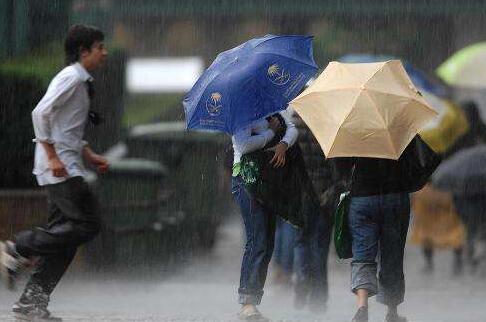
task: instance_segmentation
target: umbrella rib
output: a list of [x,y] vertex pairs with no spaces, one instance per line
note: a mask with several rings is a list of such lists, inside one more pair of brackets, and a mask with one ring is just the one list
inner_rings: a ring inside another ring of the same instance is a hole
[[373,73],[363,84],[363,87],[380,71],[382,70],[385,65],[386,67],[386,63],[384,64],[374,72]]
[[[394,93],[383,91],[372,89],[367,88],[367,91],[383,95],[386,95],[398,97],[404,97]],[[437,114],[438,114],[436,110],[432,107],[430,105],[426,100],[427,105],[417,99],[413,97],[409,97],[410,100],[412,100],[422,106],[424,106],[428,109],[431,110]]]
[[374,101],[371,96],[367,93],[365,94],[368,95],[369,98],[372,103],[372,104],[376,111],[383,123],[383,124],[387,130],[388,131],[386,131],[389,143],[395,154],[396,156],[397,152],[396,149],[393,143],[392,139],[388,130],[388,127],[385,120],[380,113],[380,112]]
[[[199,101],[204,94],[206,90],[208,85],[213,82],[222,75],[226,73],[223,72],[230,66],[229,64],[223,68],[222,71],[216,74],[208,81],[207,81],[206,85],[203,90],[202,90],[200,95],[197,97],[197,101]],[[192,115],[193,118],[196,115]]]
[[[370,80],[381,70],[384,65],[383,65],[374,72],[363,84],[363,86]],[[324,92],[333,91],[336,89],[330,89],[326,90],[319,90],[319,92]],[[356,89],[356,87],[347,87],[345,88],[339,88],[342,89]],[[302,98],[312,93],[313,92],[309,93],[299,97],[300,98]],[[354,78],[352,74],[350,75]],[[302,93],[303,94],[306,92]]]
[[341,87],[337,89],[330,89],[320,90],[311,91],[307,93],[305,91],[301,93],[298,97],[293,100],[295,100],[297,101],[305,97],[307,97],[314,94],[319,94],[324,93],[333,92],[337,90],[355,90],[356,92],[357,88],[355,87],[345,87],[341,88]]
[[428,102],[425,102],[428,104],[423,104],[423,102],[421,102],[418,100],[414,98],[411,98],[411,100],[417,103],[421,106],[425,106],[428,110],[433,111],[436,115],[440,114],[431,106],[430,106]]
[[278,53],[266,52],[257,52],[253,54],[255,55],[259,55],[264,54],[269,55],[273,55],[281,57],[288,59],[293,60],[302,64],[316,68],[319,68],[314,64],[310,64],[307,62],[302,61],[302,60],[295,57],[291,57],[283,55]]
[[[335,144],[336,140],[335,140],[339,131],[342,127],[342,126],[346,121],[351,113],[352,113],[353,109],[352,107],[349,112],[347,114],[344,119],[341,123],[341,124],[338,128],[336,132],[336,136],[335,136],[330,148],[329,149],[329,153],[330,155]],[[359,93],[355,98],[351,106],[354,106],[359,97],[360,97],[361,93]]]
[[[386,62],[381,66],[369,76],[369,78],[364,81],[362,86],[364,87],[365,84],[371,79],[385,66]],[[346,70],[345,68],[341,70],[344,70],[350,77],[351,78],[356,80],[353,73],[347,69]],[[353,65],[356,63],[339,63],[342,65]]]
[[[198,97],[198,101],[204,94],[205,90],[207,87],[207,85],[213,82],[222,75],[223,75],[227,74],[225,73],[228,68],[232,66],[233,62],[229,62],[227,65],[222,68],[220,72],[216,73],[215,74],[211,79],[207,81],[203,91],[201,91],[201,95]],[[209,68],[206,70],[209,71]]]
[[[273,35],[275,36],[267,39],[266,39],[254,46],[253,45],[253,49],[255,49],[265,43],[276,38],[282,37],[293,38],[299,38],[303,36],[295,35],[277,36]],[[294,60],[296,60],[303,63],[304,64],[312,66],[317,68],[318,67],[314,60],[312,56],[311,57],[313,61],[314,65],[311,65],[307,63],[301,61],[297,59]],[[295,59],[290,57],[289,57],[279,54],[275,54],[283,57],[291,59]],[[268,53],[266,52],[260,52],[263,53]],[[310,38],[313,38],[311,35]],[[306,38],[310,36],[305,37]],[[274,54],[273,52],[272,54]]]

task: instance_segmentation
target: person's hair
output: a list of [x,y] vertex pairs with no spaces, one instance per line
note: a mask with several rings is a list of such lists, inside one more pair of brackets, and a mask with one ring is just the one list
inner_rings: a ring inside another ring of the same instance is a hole
[[95,42],[104,40],[104,34],[101,30],[96,27],[82,24],[77,24],[70,27],[67,34],[64,44],[65,59],[66,65],[69,65],[79,61],[80,56],[80,52],[85,49],[90,50],[92,46]]

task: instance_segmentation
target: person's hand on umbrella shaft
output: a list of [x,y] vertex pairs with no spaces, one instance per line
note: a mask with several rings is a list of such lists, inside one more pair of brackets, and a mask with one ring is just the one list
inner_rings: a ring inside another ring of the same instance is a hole
[[288,147],[286,143],[285,142],[281,142],[277,144],[275,149],[275,153],[273,157],[270,161],[271,165],[272,163],[275,168],[283,167],[285,165],[286,161],[286,151]]

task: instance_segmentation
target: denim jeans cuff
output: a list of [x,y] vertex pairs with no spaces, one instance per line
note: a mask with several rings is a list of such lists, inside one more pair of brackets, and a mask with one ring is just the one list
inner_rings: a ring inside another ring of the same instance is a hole
[[368,290],[370,296],[376,295],[378,291],[378,282],[376,274],[377,272],[377,267],[376,263],[370,262],[352,262],[351,267],[351,289],[355,294],[357,289],[364,289]]
[[239,293],[239,296],[238,303],[244,305],[251,304],[255,305],[259,305],[261,302],[262,297],[261,295],[249,294],[245,294]]
[[352,285],[351,287],[351,291],[356,294],[359,289],[364,289],[368,291],[368,296],[370,297],[375,296],[378,292],[377,286],[372,283],[361,283],[363,284]]

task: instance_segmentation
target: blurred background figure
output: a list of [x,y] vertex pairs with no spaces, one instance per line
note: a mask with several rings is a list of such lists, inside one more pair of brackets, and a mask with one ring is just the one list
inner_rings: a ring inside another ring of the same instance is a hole
[[486,219],[484,215],[486,211],[486,191],[484,187],[484,182],[486,179],[486,174],[483,164],[486,160],[486,144],[479,144],[472,147],[460,150],[445,161],[441,165],[437,170],[432,179],[432,183],[436,188],[450,193],[453,197],[455,209],[464,223],[467,233],[467,241],[466,246],[468,262],[471,264],[474,270],[485,256],[484,251],[477,256],[475,254],[476,244],[484,242],[485,237],[486,225]]
[[[477,263],[473,259],[475,235],[478,223],[463,225],[462,220],[471,221],[471,216],[477,220],[481,218],[479,214],[473,215],[469,214],[465,217],[456,215],[465,212],[469,213],[467,202],[457,195],[453,198],[451,194],[439,191],[430,184],[423,190],[413,195],[412,203],[413,221],[411,239],[411,243],[422,245],[425,262],[424,272],[429,272],[433,271],[433,263],[434,249],[450,249],[454,252],[453,273],[457,275],[463,273],[463,257],[466,235],[468,240],[467,247],[467,259],[474,267]],[[440,149],[434,136],[430,135],[430,131],[425,133],[424,138],[429,140],[435,149],[441,151],[446,160],[459,151],[485,142],[486,136],[486,128],[481,119],[477,105],[469,100],[461,105],[464,118],[460,114],[448,122],[450,129],[453,123],[458,126],[463,118],[465,131],[447,144],[445,149]],[[477,197],[473,199],[478,201],[482,197]]]
[[486,143],[486,126],[482,120],[479,109],[478,105],[473,101],[462,102],[460,106],[463,112],[468,125],[467,127],[467,131],[454,142],[454,144],[444,153],[444,157],[446,158],[463,149],[475,146],[476,145]]
[[315,192],[319,207],[314,214],[310,214],[312,219],[309,229],[299,230],[282,220],[277,222],[277,226],[274,265],[274,277],[273,282],[292,289],[294,293],[294,306],[299,309],[306,308],[313,312],[320,313],[325,312],[329,296],[328,275],[328,259],[332,229],[332,215],[337,198],[337,193],[334,189],[335,183],[332,177],[332,170],[330,166],[311,131],[298,115],[290,108],[286,112],[291,113],[294,121],[299,131],[299,137],[297,142],[303,154],[306,171],[312,183],[312,188]]
[[422,246],[425,260],[424,272],[432,272],[434,268],[433,255],[436,250],[445,249],[450,249],[454,252],[453,267],[453,275],[460,275],[463,271],[463,249],[465,241],[465,228],[456,212],[451,195],[434,189],[430,184],[423,189],[412,196],[412,211],[413,215],[412,228],[410,239],[411,243]]

